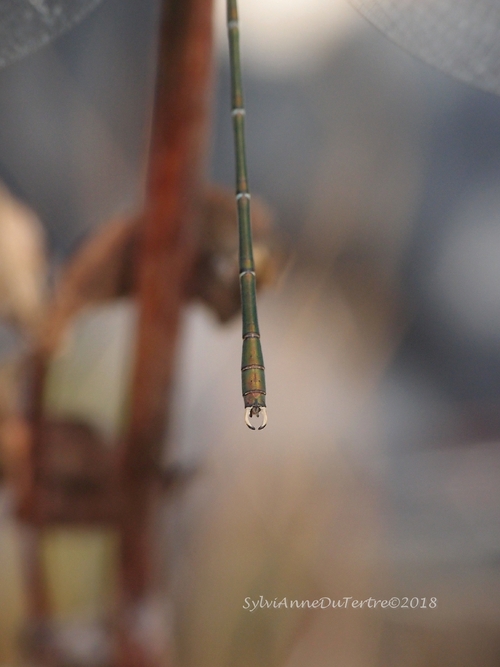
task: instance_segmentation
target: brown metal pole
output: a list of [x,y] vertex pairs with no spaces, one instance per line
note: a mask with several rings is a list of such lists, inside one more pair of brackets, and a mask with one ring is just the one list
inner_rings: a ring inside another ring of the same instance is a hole
[[[160,36],[158,77],[153,120],[146,206],[142,221],[142,241],[138,261],[137,292],[139,315],[135,364],[131,390],[128,428],[121,453],[123,488],[123,512],[121,524],[121,608],[131,624],[152,590],[152,526],[158,491],[155,481],[160,465],[161,448],[165,432],[181,312],[195,255],[198,235],[196,223],[203,182],[212,72],[212,0],[164,0]],[[127,620],[121,638],[120,665],[145,665],[148,659]]]

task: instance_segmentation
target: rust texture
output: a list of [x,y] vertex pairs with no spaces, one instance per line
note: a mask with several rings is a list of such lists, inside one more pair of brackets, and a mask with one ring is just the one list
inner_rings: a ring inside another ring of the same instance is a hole
[[165,5],[161,31],[158,80],[153,123],[146,206],[143,218],[143,235],[138,267],[138,297],[140,309],[136,364],[132,387],[129,431],[124,454],[126,468],[132,475],[156,464],[165,426],[165,416],[181,306],[186,296],[186,286],[195,256],[198,232],[195,228],[201,203],[206,135],[211,83],[212,0],[176,0]]
[[[48,324],[27,363],[28,369],[25,417],[21,414],[11,430],[22,459],[16,462],[18,517],[27,524],[25,559],[29,616],[36,629],[51,617],[40,557],[40,531],[49,524],[106,524],[118,527],[120,534],[120,559],[116,665],[123,667],[147,667],[161,662],[136,631],[136,621],[153,589],[155,576],[153,523],[159,498],[167,483],[175,487],[178,475],[161,472],[161,452],[167,425],[168,408],[182,308],[188,296],[199,245],[202,201],[205,190],[204,173],[212,78],[212,0],[162,0],[158,63],[144,211],[137,220],[110,226],[103,241],[90,243],[78,262],[72,264],[50,312]],[[129,294],[132,282],[123,270],[123,261],[108,263],[109,256],[124,253],[135,266],[134,294],[139,310],[134,367],[128,402],[128,420],[124,434],[113,451],[86,424],[47,421],[43,408],[43,394],[48,365],[69,320],[86,303],[114,297],[116,292]],[[132,234],[133,253],[126,251]]]
[[[121,528],[121,610],[132,618],[151,592],[153,584],[152,524],[159,488],[156,480],[167,421],[168,407],[182,307],[187,295],[188,283],[195,259],[199,234],[196,223],[200,218],[199,209],[202,195],[212,70],[212,0],[176,0],[164,3],[160,37],[158,75],[152,131],[146,205],[142,220],[142,231],[138,259],[137,292],[139,315],[135,364],[130,395],[128,428],[121,447],[120,458],[123,489],[123,510]],[[122,634],[120,664],[137,665],[149,662],[131,628],[126,626]]]

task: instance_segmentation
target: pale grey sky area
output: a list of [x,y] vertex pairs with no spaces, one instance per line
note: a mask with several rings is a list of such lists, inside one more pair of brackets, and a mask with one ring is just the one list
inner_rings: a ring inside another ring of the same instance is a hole
[[[346,0],[239,0],[239,11],[242,49],[245,60],[245,65],[274,74],[283,73],[313,66],[322,56],[335,39],[341,38],[358,18],[356,13]],[[221,54],[227,50],[227,41],[225,23],[226,0],[216,0],[216,25],[218,49]]]

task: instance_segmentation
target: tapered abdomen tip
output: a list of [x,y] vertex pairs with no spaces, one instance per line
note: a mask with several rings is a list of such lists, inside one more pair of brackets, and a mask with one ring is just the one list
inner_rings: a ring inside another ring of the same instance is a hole
[[[245,422],[251,430],[262,430],[267,424],[267,409],[264,407],[254,406],[252,407],[247,407],[245,410]],[[260,425],[256,427],[252,423],[251,419],[260,420]]]

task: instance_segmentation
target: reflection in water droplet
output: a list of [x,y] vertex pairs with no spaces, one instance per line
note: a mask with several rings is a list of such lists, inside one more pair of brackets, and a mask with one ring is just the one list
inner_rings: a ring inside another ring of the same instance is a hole
[[[245,410],[245,422],[251,430],[262,430],[267,424],[267,409],[256,406],[251,407],[247,407]],[[251,423],[253,421],[255,425]]]

